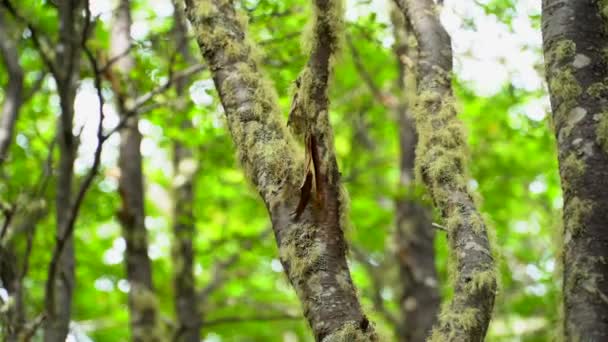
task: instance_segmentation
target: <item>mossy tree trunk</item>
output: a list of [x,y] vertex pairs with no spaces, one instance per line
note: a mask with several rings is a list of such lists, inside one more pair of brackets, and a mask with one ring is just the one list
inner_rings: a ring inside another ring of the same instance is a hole
[[608,5],[605,1],[583,0],[576,1],[544,0],[542,14],[543,45],[557,145],[564,201],[563,216],[563,271],[564,319],[565,337],[567,341],[599,341],[608,340],[608,191],[608,106],[606,102],[608,94],[608,19],[601,14],[608,15]]
[[[176,261],[174,273],[174,295],[178,326],[175,340],[186,342],[199,342],[202,319],[196,292],[193,269],[194,259],[195,224],[193,206],[195,201],[194,194],[194,178],[197,165],[192,149],[182,142],[176,139],[173,144],[173,162],[175,173],[173,184],[174,207],[173,212],[173,230],[174,234],[172,250],[173,256]],[[195,64],[195,61],[189,50],[188,28],[182,1],[174,0],[174,26],[175,40],[182,59],[189,64]],[[178,80],[175,85],[178,98],[177,113],[184,117],[179,123],[181,129],[186,130],[193,129],[192,124],[186,113],[189,95],[187,91],[189,80],[186,78]]]
[[401,314],[401,322],[397,327],[398,339],[404,342],[424,342],[437,320],[441,299],[438,286],[434,247],[435,231],[432,225],[432,211],[416,195],[417,184],[414,180],[415,151],[418,140],[414,119],[411,110],[415,101],[416,75],[415,64],[417,57],[415,39],[411,27],[399,11],[393,11],[391,15],[395,32],[395,53],[399,71],[398,86],[401,100],[397,108],[399,131],[400,165],[400,183],[403,193],[396,201],[396,228],[394,234],[395,255],[399,269],[399,276],[402,291],[399,298],[399,307]]
[[[83,1],[77,0],[62,0],[57,2],[59,14],[59,41],[57,45],[53,73],[58,90],[61,112],[59,119],[57,138],[59,150],[59,163],[57,171],[56,200],[56,241],[65,240],[62,248],[57,258],[51,261],[56,263],[55,274],[50,271],[47,281],[45,302],[46,318],[44,324],[44,341],[49,342],[63,342],[67,337],[71,315],[71,307],[75,282],[74,270],[75,264],[73,234],[68,234],[73,222],[71,209],[73,202],[72,193],[73,189],[74,163],[79,142],[73,134],[74,103],[78,83],[81,60],[81,45],[83,20],[82,15]],[[53,269],[52,265],[49,270]]]
[[[133,341],[156,341],[160,340],[157,329],[158,315],[153,287],[151,265],[148,253],[147,233],[145,223],[144,183],[140,147],[142,137],[139,131],[137,117],[132,116],[127,119],[125,127],[120,131],[121,138],[118,164],[120,169],[119,192],[122,202],[119,217],[122,227],[123,236],[126,242],[125,261],[127,276],[130,285],[129,302],[131,337]],[[114,94],[117,100],[118,109],[121,116],[131,115],[125,105],[130,94],[127,78],[134,65],[134,60],[128,52],[131,44],[130,32],[132,19],[129,0],[121,0],[116,10],[111,33],[111,51],[110,58],[118,58],[112,68],[115,75],[113,85]]]
[[[311,59],[300,77],[300,87],[293,105],[297,112],[293,128],[306,137],[309,158],[315,160],[315,192],[307,195],[303,180],[311,170],[304,165],[304,153],[297,146],[283,123],[275,92],[261,71],[252,51],[253,46],[246,34],[246,18],[237,13],[230,2],[215,0],[187,0],[188,16],[194,27],[203,56],[208,63],[227,118],[229,128],[238,152],[240,161],[248,176],[259,192],[269,212],[284,268],[289,279],[300,299],[307,319],[317,341],[368,341],[377,339],[372,326],[362,311],[350,275],[346,259],[346,243],[343,233],[343,202],[345,198],[341,191],[328,116],[327,84],[330,76],[330,58],[336,47],[342,13],[337,3],[332,0],[319,0],[314,3],[314,23]],[[300,213],[296,212],[301,204],[305,204]],[[309,195],[309,202],[300,200]]]
[[454,298],[440,315],[438,324],[431,335],[431,341],[483,341],[491,318],[496,290],[495,269],[486,227],[467,187],[465,139],[461,124],[457,118],[451,84],[452,60],[451,39],[440,23],[436,6],[432,0],[396,0],[398,5],[411,25],[418,44],[419,59],[417,65],[417,104],[414,110],[419,138],[416,154],[416,167],[419,178],[426,184],[430,194],[446,223],[452,265],[451,270],[454,281]]

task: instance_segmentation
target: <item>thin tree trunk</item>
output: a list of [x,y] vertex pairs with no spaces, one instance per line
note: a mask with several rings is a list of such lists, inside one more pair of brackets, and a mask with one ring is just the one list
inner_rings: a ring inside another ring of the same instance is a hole
[[[159,341],[157,304],[152,281],[151,264],[148,254],[147,232],[145,225],[145,218],[144,185],[140,147],[142,137],[139,131],[137,117],[133,116],[127,119],[126,125],[120,132],[121,138],[118,163],[120,171],[119,188],[119,193],[122,200],[122,207],[119,213],[119,218],[122,225],[123,236],[126,242],[125,261],[127,276],[130,285],[129,300],[131,339],[140,342]],[[116,10],[112,28],[111,51],[111,58],[122,57],[117,60],[113,69],[115,73],[114,92],[117,99],[120,116],[129,115],[125,105],[126,99],[130,94],[127,81],[128,76],[134,65],[134,60],[127,51],[130,47],[130,32],[132,20],[129,0],[121,0]]]
[[8,156],[8,152],[13,136],[14,129],[22,102],[23,84],[23,71],[19,63],[19,55],[13,39],[11,39],[10,34],[8,30],[9,26],[4,15],[4,10],[0,8],[0,54],[5,65],[8,75],[8,83],[4,93],[4,101],[0,117],[0,167]]
[[[63,0],[58,2],[60,27],[59,38],[56,55],[56,71],[55,78],[59,95],[61,111],[57,138],[60,154],[57,174],[56,199],[57,241],[61,240],[68,232],[71,218],[73,171],[78,143],[73,133],[74,102],[79,78],[81,46],[79,27],[82,22],[81,18],[82,0]],[[66,339],[69,329],[73,291],[75,284],[74,269],[75,268],[73,237],[70,233],[65,242],[64,247],[58,257],[56,275],[51,279],[47,279],[50,292],[46,294],[46,307],[47,317],[45,321],[44,340],[48,342],[62,342]]]
[[461,125],[457,118],[451,85],[452,59],[450,38],[438,19],[436,6],[432,0],[397,0],[397,4],[411,24],[417,40],[419,52],[417,94],[417,104],[414,111],[419,139],[416,164],[417,172],[427,187],[431,196],[447,225],[455,292],[452,300],[440,316],[440,320],[431,337],[431,341],[483,341],[492,315],[496,288],[495,270],[485,224],[467,188],[465,140]]
[[435,260],[434,240],[436,232],[432,226],[432,213],[430,208],[421,203],[421,199],[416,197],[416,189],[417,185],[414,181],[415,151],[418,140],[414,119],[410,110],[415,100],[416,76],[415,63],[417,59],[415,41],[411,27],[400,12],[394,10],[392,17],[395,33],[395,52],[399,70],[399,84],[402,100],[397,109],[399,124],[400,171],[400,186],[406,192],[396,200],[396,227],[394,237],[396,259],[398,263],[402,292],[398,302],[401,313],[401,323],[398,327],[398,339],[404,342],[421,342],[426,340],[437,320],[441,298],[439,293]]
[[[268,209],[285,271],[300,300],[317,341],[368,341],[377,339],[372,326],[361,310],[346,262],[346,243],[343,233],[343,203],[345,199],[340,190],[339,175],[334,154],[331,128],[329,124],[327,106],[327,83],[330,73],[329,61],[341,32],[335,29],[340,26],[342,14],[334,1],[316,1],[314,11],[313,47],[309,63],[300,76],[298,92],[293,107],[296,111],[292,127],[306,138],[307,158],[297,149],[281,118],[274,89],[262,74],[252,54],[252,45],[247,37],[242,18],[236,14],[231,3],[214,0],[186,0],[189,18],[194,27],[203,56],[207,60],[227,118],[229,128],[238,151],[239,159],[248,177],[257,188]],[[315,180],[314,193],[312,179],[313,168]]]
[[0,246],[0,279],[9,296],[12,303],[5,314],[6,316],[5,336],[7,341],[12,342],[22,341],[24,330],[26,323],[26,312],[24,302],[25,297],[24,288],[24,280],[29,268],[29,259],[31,252],[34,232],[38,223],[47,213],[47,208],[43,200],[35,200],[28,203],[24,204],[22,208],[13,214],[6,234]]
[[605,2],[589,0],[570,1],[558,0],[544,0],[542,14],[543,47],[553,115],[564,200],[563,217],[564,224],[563,241],[563,268],[564,322],[566,341],[608,341],[608,194],[608,109],[606,104],[608,68],[608,18],[600,16],[608,13]]
[[[194,202],[194,178],[197,164],[192,149],[179,141],[175,141],[173,147],[174,169],[176,173],[173,184],[174,188],[173,231],[174,231],[173,252],[175,262],[174,281],[175,308],[178,320],[177,341],[190,342],[200,342],[200,333],[202,321],[202,317],[198,307],[193,268],[194,258],[195,225],[193,208]],[[184,13],[183,2],[174,0],[175,39],[181,56],[188,64],[196,64],[189,50],[187,20]],[[185,130],[192,130],[192,124],[187,115],[188,101],[189,96],[187,89],[189,82],[188,77],[176,82],[176,90],[179,101],[177,111],[184,118],[180,123],[180,127]]]

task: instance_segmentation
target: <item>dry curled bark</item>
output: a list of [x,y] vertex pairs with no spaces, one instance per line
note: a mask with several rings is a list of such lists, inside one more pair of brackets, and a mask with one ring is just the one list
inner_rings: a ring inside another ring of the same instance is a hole
[[416,184],[414,180],[415,154],[418,137],[411,109],[415,100],[415,64],[417,57],[415,39],[409,23],[405,21],[402,13],[395,11],[391,15],[394,27],[395,43],[395,53],[398,61],[399,75],[398,84],[402,99],[396,109],[399,127],[400,167],[400,185],[405,193],[396,200],[396,227],[394,235],[395,254],[398,266],[402,292],[399,301],[401,321],[397,329],[399,341],[408,342],[421,342],[426,340],[437,320],[441,298],[439,293],[437,272],[435,265],[435,252],[434,245],[435,231],[432,225],[432,211],[416,195]]
[[[142,166],[142,158],[140,150],[141,136],[138,127],[138,119],[134,115],[126,119],[125,127],[120,131],[121,139],[118,164],[120,170],[119,191],[122,202],[122,207],[119,214],[124,239],[126,243],[125,258],[126,271],[130,286],[129,297],[130,327],[133,341],[159,341],[157,326],[158,315],[152,280],[151,263],[148,254],[147,232],[145,227],[144,192],[144,184]],[[113,82],[114,93],[116,97],[120,115],[124,118],[129,115],[125,104],[130,93],[126,80],[127,76],[134,66],[134,59],[126,52],[130,47],[131,12],[129,0],[121,0],[116,10],[112,28],[111,51],[110,59],[119,56],[123,56],[115,61],[113,68],[117,81]]]
[[[196,293],[193,267],[194,261],[195,222],[193,208],[194,200],[194,178],[197,165],[192,148],[177,139],[173,146],[173,162],[175,173],[173,184],[174,201],[173,216],[173,230],[174,234],[172,251],[176,266],[174,273],[174,283],[175,309],[177,314],[178,326],[175,340],[186,342],[200,342],[200,333],[202,322],[202,318]],[[189,47],[187,20],[184,13],[183,2],[174,0],[174,31],[176,44],[182,58],[189,64],[195,64],[196,62],[190,52]],[[187,88],[189,84],[189,79],[185,78],[175,82],[176,93],[179,99],[177,110],[184,118],[179,123],[180,127],[185,130],[192,129],[192,124],[186,113],[188,101]]]
[[438,324],[430,338],[434,341],[483,341],[490,321],[493,308],[496,288],[495,271],[485,224],[473,201],[472,195],[467,188],[465,141],[461,123],[457,119],[451,83],[452,57],[450,37],[440,23],[434,2],[430,0],[397,0],[397,4],[411,24],[417,40],[419,53],[417,83],[417,102],[415,110],[416,123],[419,134],[416,164],[418,175],[426,185],[435,204],[446,222],[454,279],[454,298],[440,315]]
[[19,63],[19,55],[14,40],[10,36],[9,27],[4,14],[4,10],[0,8],[0,55],[4,63],[8,76],[8,81],[6,89],[4,91],[4,100],[0,116],[0,167],[8,156],[8,151],[12,140],[14,128],[16,123],[23,98],[23,70]]
[[285,271],[303,306],[305,314],[317,341],[364,341],[377,340],[372,326],[361,310],[346,262],[346,244],[342,230],[343,200],[339,187],[339,175],[334,155],[331,129],[329,125],[327,107],[327,83],[330,73],[330,60],[339,33],[334,29],[341,15],[335,1],[320,0],[315,2],[314,38],[311,59],[301,77],[297,104],[303,111],[299,113],[301,133],[307,136],[312,158],[316,158],[316,189],[297,219],[294,214],[300,202],[300,189],[305,173],[304,159],[282,121],[275,92],[260,70],[245,31],[245,21],[228,1],[210,0],[187,0],[188,16],[195,29],[203,57],[207,60],[226,115],[229,128],[238,151],[239,159],[249,178],[256,187],[268,209]]
[[608,111],[606,100],[608,93],[608,50],[608,18],[601,16],[608,14],[608,2],[592,0],[566,1],[562,0],[543,0],[542,27],[546,74],[549,87],[555,132],[557,138],[558,154],[564,201],[563,214],[563,258],[564,332],[566,341],[602,341],[608,339],[608,211]]

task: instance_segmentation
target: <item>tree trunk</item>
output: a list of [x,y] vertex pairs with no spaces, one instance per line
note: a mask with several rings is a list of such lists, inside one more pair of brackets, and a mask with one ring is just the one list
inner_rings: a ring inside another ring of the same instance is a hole
[[432,210],[422,203],[420,198],[416,198],[417,185],[414,180],[415,151],[418,140],[414,119],[411,114],[411,107],[415,102],[416,76],[415,63],[418,58],[416,52],[415,39],[410,25],[399,11],[395,10],[391,15],[395,32],[395,52],[399,70],[399,78],[398,83],[402,99],[397,109],[399,129],[400,164],[400,185],[405,193],[396,200],[396,227],[394,237],[396,259],[398,264],[402,290],[399,300],[402,321],[397,330],[399,340],[405,342],[423,342],[430,334],[432,327],[436,323],[441,299],[439,292],[435,262],[435,252],[434,245],[435,231],[432,225]]
[[[284,269],[300,300],[317,341],[368,341],[377,339],[372,326],[361,310],[346,262],[346,243],[343,233],[343,202],[345,198],[340,190],[339,176],[333,150],[332,134],[327,111],[327,81],[330,74],[329,60],[336,47],[336,40],[341,33],[333,30],[340,25],[342,14],[333,1],[316,1],[314,10],[313,49],[310,62],[300,76],[299,88],[293,108],[300,111],[292,127],[306,137],[307,159],[302,157],[281,119],[275,92],[260,71],[260,67],[252,55],[252,46],[244,30],[243,18],[237,15],[231,4],[221,1],[205,1],[187,0],[188,16],[194,27],[203,56],[207,60],[227,118],[229,128],[238,151],[240,161],[248,177],[256,187],[265,203],[270,215]],[[312,181],[313,167],[315,180],[314,193]],[[306,167],[304,159],[310,160]]]
[[[176,266],[174,272],[174,286],[175,308],[178,320],[177,341],[188,342],[199,342],[202,319],[196,293],[193,269],[194,259],[195,224],[193,208],[194,202],[194,178],[197,164],[192,149],[176,139],[173,146],[173,156],[175,175],[173,185],[174,200],[173,219],[174,238],[173,243],[173,254]],[[180,56],[190,65],[196,64],[189,50],[187,23],[184,13],[183,2],[174,0],[174,23],[175,39]],[[185,130],[192,130],[192,123],[187,116],[188,100],[189,96],[187,87],[190,83],[187,77],[176,82],[176,90],[178,98],[178,105],[177,112],[185,118],[180,122],[180,127]]]
[[48,342],[64,342],[69,330],[73,292],[75,284],[74,269],[75,265],[74,254],[73,235],[68,234],[71,216],[72,196],[73,170],[78,144],[73,132],[74,103],[79,75],[80,67],[81,44],[80,40],[81,34],[78,30],[82,23],[82,0],[63,0],[58,2],[60,27],[55,66],[55,78],[59,95],[61,111],[59,122],[57,138],[60,153],[57,175],[56,198],[56,218],[57,226],[56,237],[58,242],[67,236],[60,255],[58,256],[56,274],[47,280],[50,292],[46,294],[46,308],[47,316],[45,321],[44,340]]
[[608,194],[608,107],[605,101],[608,94],[608,58],[606,48],[608,44],[608,18],[601,16],[608,14],[606,5],[603,1],[583,0],[575,1],[553,0],[543,0],[542,18],[543,47],[553,115],[564,200],[563,217],[563,258],[564,332],[567,341],[599,341],[608,340]]
[[[125,127],[120,131],[121,139],[118,164],[120,169],[119,189],[122,205],[119,216],[126,245],[125,260],[127,275],[130,284],[129,301],[131,337],[133,341],[159,341],[157,322],[158,318],[156,298],[154,294],[145,223],[144,182],[142,168],[142,158],[140,150],[141,135],[138,129],[138,119],[134,116],[127,119]],[[130,37],[131,19],[130,0],[121,0],[119,6],[116,10],[112,29],[111,52],[110,58],[121,56],[116,62],[114,70],[119,81],[114,83],[114,91],[118,104],[120,116],[130,115],[126,108],[126,97],[130,96],[127,79],[130,72],[134,65],[134,60],[127,52],[131,44]]]
[[419,53],[417,88],[417,104],[414,111],[419,139],[416,166],[419,177],[427,186],[430,194],[446,223],[450,249],[455,292],[452,300],[440,316],[440,320],[431,337],[431,341],[483,341],[490,321],[494,303],[496,284],[494,264],[484,222],[476,207],[471,194],[467,189],[465,139],[461,124],[457,118],[451,84],[452,58],[450,37],[440,23],[434,2],[430,0],[396,0],[398,5],[411,25],[417,40]]
[[7,157],[12,138],[14,129],[22,102],[23,82],[23,71],[19,63],[19,55],[13,39],[10,38],[9,26],[4,15],[4,10],[0,8],[0,54],[5,65],[8,76],[8,85],[4,92],[4,101],[0,117],[0,168]]

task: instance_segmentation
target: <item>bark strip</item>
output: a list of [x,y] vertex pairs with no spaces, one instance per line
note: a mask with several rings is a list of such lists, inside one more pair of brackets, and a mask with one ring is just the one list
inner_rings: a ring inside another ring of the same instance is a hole
[[300,187],[304,178],[304,159],[282,121],[275,92],[261,71],[252,51],[253,44],[249,42],[245,31],[246,19],[236,12],[231,3],[217,0],[187,0],[188,16],[194,27],[203,56],[207,61],[227,117],[228,125],[237,149],[240,161],[248,177],[257,188],[269,211],[284,268],[303,305],[304,312],[317,341],[365,341],[376,340],[373,328],[361,309],[346,262],[346,245],[342,230],[342,197],[339,191],[339,176],[333,152],[333,144],[327,114],[327,81],[329,77],[329,58],[335,46],[337,31],[330,31],[335,19],[326,14],[337,14],[334,1],[315,1],[315,35],[324,41],[314,41],[308,69],[301,74],[302,99],[309,104],[302,106],[307,110],[302,117],[314,120],[304,120],[300,134],[312,133],[317,142],[315,152],[319,157],[319,179],[321,187],[297,220],[292,213],[296,210],[300,196]]
[[[173,184],[174,203],[173,216],[173,256],[176,261],[173,281],[175,302],[178,324],[175,341],[196,342],[200,341],[200,332],[203,318],[199,309],[196,291],[193,267],[195,254],[194,243],[196,237],[194,211],[194,181],[197,165],[192,149],[177,139],[173,145],[173,165],[176,173]],[[187,20],[185,16],[183,2],[174,0],[174,31],[177,47],[182,59],[193,66],[196,62],[189,51],[188,38]],[[187,88],[190,83],[187,77],[176,82],[175,86],[178,99],[177,113],[183,117],[179,124],[182,130],[192,130],[192,124],[185,111],[189,108]]]
[[9,149],[14,133],[13,133],[23,99],[23,70],[20,65],[18,52],[13,39],[11,39],[8,29],[10,27],[6,21],[3,9],[0,9],[0,56],[1,56],[8,74],[8,83],[4,93],[5,97],[0,115],[0,167],[7,158]]
[[[157,329],[157,321],[158,317],[156,300],[152,281],[151,264],[148,254],[147,232],[145,227],[144,192],[142,164],[142,158],[140,150],[141,136],[138,127],[138,120],[136,116],[128,117],[124,128],[120,131],[121,139],[118,164],[120,169],[119,192],[122,202],[122,207],[119,213],[119,218],[122,225],[123,236],[126,242],[125,261],[127,276],[130,285],[129,298],[129,305],[131,337],[133,341],[160,341]],[[117,99],[120,116],[127,116],[126,99],[130,93],[128,88],[127,77],[134,65],[134,60],[130,54],[124,54],[130,47],[130,32],[132,20],[129,0],[121,0],[115,12],[115,16],[112,28],[111,57],[118,56],[123,56],[115,61],[113,68],[117,81],[113,83],[114,92]]]
[[395,254],[398,265],[402,292],[399,299],[399,307],[401,314],[401,323],[397,328],[399,340],[405,342],[422,342],[426,340],[437,320],[441,299],[438,286],[438,279],[435,263],[435,251],[434,246],[435,230],[432,226],[432,210],[423,204],[420,198],[416,197],[416,183],[414,179],[415,151],[418,140],[414,119],[411,110],[415,101],[416,82],[415,78],[416,72],[415,66],[417,60],[416,41],[410,25],[399,11],[395,10],[391,15],[394,27],[395,45],[395,54],[397,58],[399,73],[398,83],[401,100],[397,108],[397,114],[399,127],[400,167],[400,186],[404,194],[396,199],[396,228],[394,234]]
[[452,263],[451,271],[454,281],[454,298],[440,315],[439,322],[430,339],[434,341],[483,341],[491,318],[496,290],[496,280],[493,260],[485,224],[473,201],[472,194],[467,190],[465,140],[461,122],[457,119],[451,83],[452,63],[452,54],[450,37],[440,23],[435,4],[430,0],[397,0],[397,4],[411,24],[417,40],[419,53],[417,83],[417,103],[414,111],[419,138],[417,149],[416,169],[419,177],[425,183],[434,202],[446,222]]
[[565,341],[597,341],[608,340],[608,193],[608,107],[605,100],[608,95],[608,19],[601,14],[608,15],[608,5],[605,1],[583,0],[575,1],[543,0],[542,27],[546,73],[550,93],[564,201],[563,214],[563,280]]
[[61,112],[59,123],[57,138],[60,153],[57,173],[56,198],[56,222],[57,226],[56,237],[57,242],[66,237],[59,255],[52,258],[57,257],[55,274],[49,274],[47,281],[47,289],[45,306],[47,317],[44,323],[44,340],[48,342],[59,342],[65,340],[69,331],[69,326],[71,315],[71,307],[75,283],[74,268],[74,245],[73,236],[66,233],[71,229],[72,221],[72,199],[74,163],[78,146],[77,140],[73,133],[74,104],[79,76],[81,57],[81,33],[78,29],[82,27],[83,22],[82,13],[83,0],[63,0],[58,2],[59,18],[60,23],[59,38],[54,64],[54,75],[58,90]]

